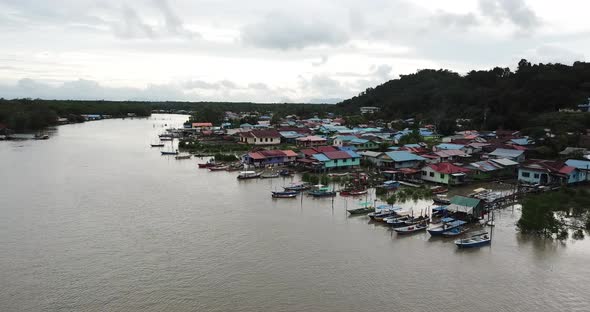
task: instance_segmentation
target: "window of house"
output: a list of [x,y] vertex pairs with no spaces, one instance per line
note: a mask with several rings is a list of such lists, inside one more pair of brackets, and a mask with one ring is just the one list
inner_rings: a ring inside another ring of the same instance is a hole
[[429,176],[430,174],[430,177],[434,177],[434,172],[430,172]]
[[441,179],[445,178],[445,174],[441,173],[440,172],[440,177]]
[[534,176],[535,179],[538,179],[540,175],[537,173],[535,173]]
[[422,175],[425,176],[427,175],[427,172],[426,171],[422,171]]
[[524,177],[528,178],[529,176],[530,178],[530,173],[528,172],[521,172],[521,176]]

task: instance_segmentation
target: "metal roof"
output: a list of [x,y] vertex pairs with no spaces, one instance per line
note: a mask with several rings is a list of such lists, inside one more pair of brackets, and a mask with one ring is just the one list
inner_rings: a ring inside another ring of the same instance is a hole
[[422,161],[426,159],[422,157],[411,153],[406,151],[392,151],[390,152],[385,152],[385,154],[395,162],[412,161]]
[[568,160],[564,163],[568,166],[574,167],[580,169],[588,170],[590,167],[590,161],[576,160]]
[[461,196],[454,196],[451,200],[450,199],[451,203],[456,205],[470,207],[472,208],[477,206],[480,204],[481,200],[479,199]]
[[503,157],[509,158],[513,158],[521,156],[524,152],[520,150],[508,149],[498,148],[491,153],[488,155]]
[[323,154],[319,153],[317,154],[312,155],[312,157],[319,161],[323,162],[327,162],[331,160]]
[[464,148],[464,145],[447,143],[443,143],[436,146],[438,149],[447,150],[458,150]]

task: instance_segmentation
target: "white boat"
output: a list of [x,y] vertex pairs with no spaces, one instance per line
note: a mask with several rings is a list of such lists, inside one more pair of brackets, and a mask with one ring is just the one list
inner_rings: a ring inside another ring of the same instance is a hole
[[420,231],[426,230],[428,226],[426,222],[422,223],[403,227],[395,228],[394,231],[399,234],[408,234]]
[[255,171],[243,171],[238,174],[237,179],[250,179],[259,178],[261,174]]
[[481,233],[475,234],[468,238],[464,239],[455,240],[455,244],[460,248],[467,248],[478,247],[486,245],[491,243],[491,239],[490,235],[486,232]]

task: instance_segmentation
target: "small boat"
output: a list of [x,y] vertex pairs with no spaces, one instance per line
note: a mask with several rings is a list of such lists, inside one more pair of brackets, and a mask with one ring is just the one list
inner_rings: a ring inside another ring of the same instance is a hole
[[215,165],[217,164],[213,161],[210,161],[206,163],[199,163],[198,166],[200,168],[209,168],[217,166]]
[[190,155],[177,155],[176,154],[175,159],[180,160],[185,159],[189,159],[193,156],[189,154]]
[[230,167],[227,165],[215,165],[217,166],[209,167],[209,171],[223,171],[228,169]]
[[34,135],[34,139],[39,140],[45,140],[49,139],[49,135],[41,133],[39,133]]
[[440,206],[432,208],[432,216],[435,217],[439,217],[444,216],[447,211],[447,206]]
[[336,196],[336,192],[334,191],[330,191],[329,188],[325,187],[320,187],[316,189],[308,192],[308,195],[310,195],[314,197],[332,197]]
[[285,191],[281,192],[277,191],[273,191],[272,193],[272,197],[275,198],[295,198],[299,192],[295,191]]
[[286,169],[279,171],[279,175],[285,177],[292,176],[293,174],[290,170]]
[[418,217],[412,217],[404,221],[404,226],[408,226],[423,223],[429,223],[430,220],[428,216],[420,216]]
[[340,195],[343,196],[358,196],[362,195],[367,194],[368,190],[364,189],[359,189],[355,190],[344,190],[340,191]]
[[277,178],[279,177],[279,173],[262,173],[260,176],[260,178],[266,179],[267,178]]
[[237,179],[252,179],[259,178],[261,174],[262,173],[260,173],[253,171],[242,171],[237,177]]
[[413,225],[403,227],[395,228],[394,231],[399,234],[409,234],[425,230],[428,226],[426,222],[422,222],[424,223],[420,223]]
[[431,188],[432,195],[433,194],[442,194],[448,192],[448,189],[445,188],[441,186],[435,186]]
[[234,163],[234,165],[230,165],[228,169],[226,170],[229,171],[238,171],[243,170],[243,166],[240,164],[235,165]]
[[463,234],[467,231],[466,228],[462,227],[456,227],[442,233],[442,236],[449,237],[455,237]]
[[161,151],[161,155],[177,155],[179,154],[178,150],[174,151]]
[[306,183],[294,183],[287,186],[283,187],[285,191],[303,191],[308,189],[311,187]]
[[375,207],[371,206],[371,202],[364,202],[359,204],[360,207],[355,209],[347,209],[347,212],[351,215],[358,215],[371,213],[375,211]]
[[445,222],[444,221],[442,225],[434,227],[428,229],[428,232],[433,236],[442,236],[442,233],[452,229],[458,227],[465,225],[467,222],[460,220],[455,220],[451,218],[447,218],[452,220],[454,221]]
[[163,143],[159,143],[155,144],[150,144],[151,147],[163,147],[166,145]]
[[160,137],[160,141],[172,141],[175,139],[172,137]]
[[376,187],[381,188],[387,190],[394,190],[400,187],[400,183],[399,181],[389,180],[391,181],[386,181],[382,184]]
[[408,216],[399,216],[395,217],[390,217],[383,220],[388,224],[392,225],[394,227],[404,226],[405,225],[405,221],[409,220],[411,218]]
[[435,204],[444,205],[449,205],[451,204],[450,200],[438,197],[433,197],[432,199]]
[[468,238],[464,239],[455,240],[455,244],[460,248],[467,248],[478,247],[486,245],[491,243],[491,238],[487,232],[482,232],[484,233],[479,233],[475,234]]

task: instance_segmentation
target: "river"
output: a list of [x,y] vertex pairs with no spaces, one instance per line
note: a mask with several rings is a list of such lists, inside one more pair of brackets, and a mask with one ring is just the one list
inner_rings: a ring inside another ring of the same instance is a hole
[[[180,160],[160,155],[159,150],[148,146],[168,126],[179,126],[187,117],[176,115],[155,115],[145,119],[115,119],[60,126],[47,141],[0,141],[0,311],[420,311],[588,311],[590,304],[590,244],[588,240],[559,242],[521,235],[514,228],[520,210],[508,208],[497,213],[492,245],[474,250],[458,250],[451,240],[431,238],[426,232],[400,238],[387,227],[369,222],[367,217],[348,217],[344,209],[355,206],[356,199],[270,199],[270,191],[288,183],[288,179],[237,181],[235,172],[211,172],[197,168],[197,160]],[[408,208],[431,204],[427,202],[408,202]]]

